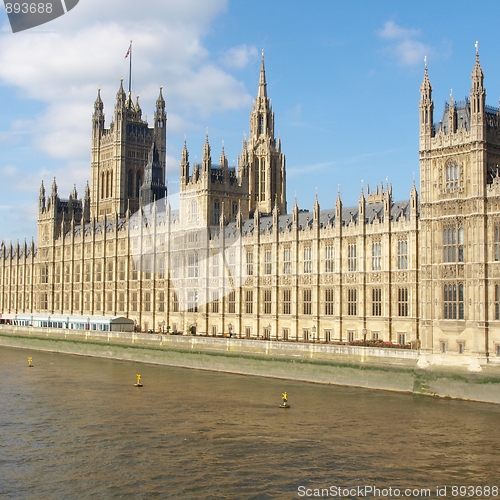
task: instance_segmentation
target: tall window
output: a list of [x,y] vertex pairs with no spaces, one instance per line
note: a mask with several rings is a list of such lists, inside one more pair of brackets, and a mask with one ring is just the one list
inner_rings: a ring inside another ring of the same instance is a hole
[[164,312],[165,308],[165,294],[162,290],[162,292],[159,292],[158,297],[157,304],[157,308],[158,312]]
[[403,270],[407,269],[408,267],[408,243],[406,239],[400,239],[398,242],[398,249],[397,256],[398,262],[397,260],[398,269]]
[[312,273],[312,248],[311,246],[307,246],[305,247],[304,248],[304,254],[303,252],[304,258],[304,273]]
[[356,245],[355,243],[351,243],[349,244],[348,245],[348,254],[347,263],[348,271],[351,272],[356,271]]
[[191,312],[198,312],[198,292],[196,291],[188,291],[188,311]]
[[216,253],[212,255],[212,264],[211,268],[212,272],[212,277],[218,277],[219,275],[219,258],[220,254],[218,253]]
[[495,285],[495,291],[494,295],[495,299],[495,320],[499,320],[500,318],[500,289],[499,285]]
[[332,289],[326,289],[325,292],[325,315],[330,315],[330,316],[334,314],[334,290]]
[[494,260],[499,262],[500,258],[500,224],[495,224],[494,229]]
[[230,276],[234,277],[236,274],[236,254],[235,250],[230,250],[229,255],[229,270]]
[[325,248],[325,272],[333,272],[334,270],[334,246],[332,245],[327,245]]
[[443,297],[444,307],[444,319],[464,319],[464,288],[462,283],[457,284],[453,283],[451,284],[445,284]]
[[259,134],[263,134],[264,132],[264,119],[263,115],[260,115],[259,118]]
[[80,283],[80,266],[78,263],[76,266],[75,264],[74,282],[78,283],[79,281]]
[[348,289],[347,292],[347,300],[348,312],[347,310],[348,315],[349,315],[353,316],[357,314],[357,290],[355,289]]
[[260,166],[261,164],[260,182],[261,180],[260,195],[260,199],[261,201],[265,201],[265,196],[266,176],[266,170],[265,159],[261,157]]
[[49,269],[47,265],[43,265],[41,269],[41,283],[48,283],[49,281]]
[[106,311],[111,312],[113,309],[113,294],[112,292],[108,292],[106,295]]
[[247,276],[252,276],[253,274],[253,250],[247,250],[246,253],[246,268]]
[[192,222],[197,222],[198,220],[198,203],[197,201],[193,201],[191,202],[190,213],[190,217]]
[[372,244],[372,270],[376,271],[381,270],[381,265],[382,257],[381,259],[382,251],[382,247],[381,242],[375,242],[373,243]]
[[228,313],[235,313],[236,311],[236,295],[235,291],[231,291],[229,294],[228,299]]
[[144,311],[149,312],[151,311],[151,294],[150,292],[146,292],[144,296],[145,297],[144,302]]
[[291,248],[284,248],[283,253],[283,259],[284,265],[283,270],[284,274],[291,274],[292,270],[291,255]]
[[188,277],[192,278],[194,277],[198,277],[198,254],[196,253],[192,253],[188,255]]
[[398,288],[398,316],[408,316],[408,289],[406,288]]
[[213,221],[214,225],[218,225],[220,220],[220,202],[219,200],[215,200],[214,202],[214,206]]
[[127,176],[127,195],[129,198],[133,196],[133,174],[131,170],[129,170]]
[[271,298],[272,297],[271,290],[264,290],[264,314],[271,314],[272,301]]
[[140,188],[142,184],[141,172],[137,172],[136,175],[136,184],[135,189],[136,187],[135,194],[136,198],[138,198],[140,194]]
[[212,291],[211,294],[211,301],[212,299],[211,306],[211,312],[214,313],[218,313],[219,311],[219,295],[218,291]]
[[382,314],[382,290],[379,288],[373,288],[372,291],[372,315],[375,316],[381,316]]
[[253,290],[246,290],[245,295],[245,311],[248,315],[253,313]]
[[[97,311],[101,311],[101,294],[96,292],[95,297],[95,308],[93,308]],[[64,297],[64,309],[69,309],[69,295],[65,294]]]
[[254,162],[255,182],[254,186],[255,192],[255,201],[259,201],[259,184],[260,186],[259,179],[259,159],[255,158]]
[[109,281],[113,281],[113,262],[109,262],[107,268],[108,272],[107,273],[107,280]]
[[459,187],[459,165],[455,162],[449,162],[446,167],[446,189],[452,190]]
[[289,289],[284,289],[283,292],[283,306],[282,308],[283,314],[291,314],[291,290]]
[[175,312],[179,312],[179,300],[177,292],[173,292],[172,305],[172,311]]
[[265,250],[264,275],[268,275],[272,274],[272,251],[270,250]]
[[461,225],[445,227],[443,233],[443,262],[464,262],[464,258],[463,229]]
[[312,314],[312,290],[310,289],[307,289],[303,290],[303,313],[304,315],[308,315]]

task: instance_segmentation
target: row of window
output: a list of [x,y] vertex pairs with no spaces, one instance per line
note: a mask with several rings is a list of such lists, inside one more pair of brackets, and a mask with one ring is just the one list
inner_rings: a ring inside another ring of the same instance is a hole
[[[101,311],[104,304],[107,311],[114,311],[113,292],[102,293],[95,293],[94,310]],[[408,289],[401,287],[398,291],[398,316],[408,316]],[[334,289],[326,289],[324,293],[323,314],[327,316],[334,316]],[[372,292],[372,316],[382,316],[382,290],[376,287]],[[347,315],[357,316],[357,289],[347,289]],[[303,289],[302,294],[302,314],[311,315],[313,311],[312,289]],[[292,293],[291,289],[284,289],[282,295],[281,314],[286,315],[292,314]],[[187,311],[192,312],[199,312],[198,292],[190,289],[187,293]],[[243,295],[244,301],[243,307],[246,314],[254,314],[254,290],[246,290]],[[263,291],[263,314],[272,314],[272,291],[268,289]],[[211,313],[219,313],[220,302],[218,291],[212,291],[211,302],[209,308]],[[227,297],[228,313],[236,313],[236,291],[231,291]],[[146,312],[152,312],[152,296],[151,292],[144,292],[142,310]],[[117,311],[126,312],[126,295],[123,291],[117,294]],[[165,292],[159,292],[157,299],[157,312],[165,312]],[[131,307],[132,312],[138,312],[138,293],[133,291],[130,295]],[[91,294],[87,292],[82,295],[84,299],[83,310],[91,310]],[[48,307],[48,294],[43,292],[40,296],[40,308],[45,311]],[[61,294],[57,293],[54,296],[54,309],[59,310],[61,306]],[[174,313],[179,311],[179,297],[174,293],[172,308]],[[74,296],[73,308],[80,309],[80,293],[75,291]],[[70,294],[64,294],[64,309],[68,310],[70,306]],[[101,297],[106,298],[106,305],[101,302]]]
[[[443,291],[443,318],[464,320],[464,285],[460,283],[444,284]],[[408,288],[398,288],[397,295],[397,316],[404,317],[409,315],[409,299]],[[382,316],[382,288],[372,288],[371,293],[372,316]],[[327,316],[334,315],[334,289],[324,289],[323,314]],[[357,289],[349,288],[347,292],[347,315],[357,316]],[[292,312],[292,291],[285,288],[282,292],[281,314],[289,316]],[[303,289],[302,294],[302,314],[307,315],[312,314],[312,289]],[[254,290],[245,290],[243,296],[244,302],[243,309],[246,314],[254,314]],[[272,291],[268,289],[263,291],[263,314],[272,314]],[[494,294],[494,320],[500,320],[500,285],[495,285]],[[188,311],[198,312],[198,293],[194,291],[188,291]],[[212,291],[210,309],[211,313],[219,313],[219,291]],[[228,313],[236,313],[236,294],[233,290],[227,297]],[[152,297],[150,292],[145,292],[143,298],[143,312],[152,312]],[[117,295],[117,308],[121,313],[126,311],[126,294],[122,292]],[[157,299],[157,312],[165,312],[165,292],[159,292]],[[130,295],[132,313],[138,311],[138,293],[133,291]],[[106,295],[106,310],[110,311],[114,310],[113,293],[109,291]],[[91,293],[84,293],[84,310],[91,310]],[[102,310],[101,293],[95,293],[94,310]],[[41,293],[40,298],[40,306],[42,310],[47,309],[48,305],[47,293]],[[59,310],[61,305],[61,295],[57,292],[54,296],[54,309]],[[173,305],[173,312],[179,312],[178,294],[174,294]],[[68,310],[70,306],[70,295],[64,294],[64,309]],[[80,300],[80,293],[76,292],[74,296],[74,308],[79,308]],[[29,295],[23,298],[23,304],[29,309]]]

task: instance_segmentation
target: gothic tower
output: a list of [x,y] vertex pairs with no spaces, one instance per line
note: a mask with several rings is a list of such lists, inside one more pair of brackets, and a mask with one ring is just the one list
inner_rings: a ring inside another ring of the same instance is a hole
[[147,122],[142,119],[142,112],[139,102],[139,96],[134,104],[130,93],[125,95],[122,80],[116,96],[113,121],[109,128],[105,128],[103,105],[99,91],[95,102],[92,123],[91,198],[91,216],[100,217],[106,214],[117,213],[120,217],[124,216],[129,207],[132,213],[139,209],[141,190],[150,152],[154,141],[158,155],[156,164],[161,168],[161,182],[164,183],[166,168],[166,119],[165,102],[162,95],[162,88],[157,100],[153,128],[149,127]]
[[482,71],[476,49],[476,59],[472,74],[472,86],[469,96],[457,103],[450,92],[450,102],[445,104],[443,116],[439,124],[433,124],[432,88],[429,81],[426,67],[421,88],[420,111],[420,160],[421,194],[420,210],[421,226],[421,286],[420,291],[422,344],[432,352],[468,352],[480,359],[485,358],[492,349],[488,344],[489,325],[495,314],[491,299],[496,291],[488,280],[489,240],[493,239],[494,228],[490,227],[498,215],[491,212],[498,210],[498,193],[495,203],[491,186],[500,157],[499,113],[497,109],[486,107]]
[[271,102],[267,95],[267,87],[264,62],[264,52],[262,52],[262,58],[257,97],[254,103],[250,118],[250,136],[248,142],[244,144],[244,148],[240,158],[240,168],[247,168],[249,172],[250,204],[250,212],[253,213],[258,206],[260,214],[271,214],[276,201],[279,212],[286,213],[286,188],[285,157],[281,150],[281,139],[276,140],[274,128],[274,113],[271,106]]

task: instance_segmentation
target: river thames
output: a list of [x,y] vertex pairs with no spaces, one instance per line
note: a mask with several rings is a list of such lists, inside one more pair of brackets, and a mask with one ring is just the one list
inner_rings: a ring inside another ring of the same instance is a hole
[[[500,406],[360,389],[234,375],[0,347],[0,498],[29,499],[108,498],[245,499],[283,499],[306,498],[316,490],[331,499],[336,491],[344,498],[362,498],[354,488],[370,486],[381,490],[370,498],[383,498],[390,488],[411,494],[410,498],[437,498],[436,488],[447,486],[446,498],[500,498],[500,493],[476,490],[473,496],[452,495],[452,486],[500,487]],[[288,392],[291,409],[280,409],[281,393]],[[144,387],[135,389],[136,373],[140,373]],[[431,495],[417,493],[417,489],[428,489]],[[28,368],[28,356],[32,356],[34,367]]]

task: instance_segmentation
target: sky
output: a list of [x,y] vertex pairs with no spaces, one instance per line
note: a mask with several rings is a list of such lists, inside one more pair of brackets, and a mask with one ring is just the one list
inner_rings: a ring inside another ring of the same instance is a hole
[[500,13],[499,1],[407,2],[385,0],[348,2],[333,0],[297,1],[175,0],[81,0],[73,10],[52,22],[13,35],[4,8],[0,9],[0,240],[36,239],[38,193],[42,178],[49,189],[55,175],[61,198],[67,198],[75,183],[80,197],[90,176],[91,117],[98,87],[100,87],[108,127],[121,77],[128,81],[127,48],[133,39],[132,95],[139,95],[144,117],[151,122],[160,85],[167,103],[167,181],[170,194],[178,193],[180,156],[185,137],[192,161],[200,161],[207,128],[214,162],[218,163],[223,142],[230,165],[236,163],[257,91],[261,54],[264,49],[268,92],[275,114],[275,128],[281,139],[287,167],[287,199],[290,212],[295,197],[301,209],[311,209],[317,193],[321,209],[333,208],[339,188],[345,206],[356,206],[361,190],[389,181],[395,200],[407,199],[414,180],[419,188],[418,121],[419,90],[423,75],[426,55],[435,106],[434,121],[439,121],[451,91],[456,101],[469,95],[477,39],[489,106],[498,106],[500,96],[499,31],[493,27]]

